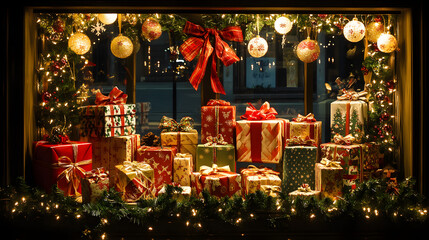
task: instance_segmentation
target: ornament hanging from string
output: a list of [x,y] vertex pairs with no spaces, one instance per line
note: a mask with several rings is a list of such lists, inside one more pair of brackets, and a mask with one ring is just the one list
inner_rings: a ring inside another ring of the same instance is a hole
[[282,42],[281,44],[283,49],[286,42],[286,35],[292,28],[292,22],[287,17],[283,16],[281,16],[275,21],[274,26],[275,30],[280,34],[282,35]]
[[[377,47],[381,52],[386,53],[390,53],[398,49],[398,44],[396,38],[388,31],[390,30],[386,30],[386,23],[384,27],[384,32],[381,34],[380,35],[377,40]],[[389,15],[388,24],[390,23],[390,17]]]
[[121,30],[121,14],[118,15],[118,20],[119,32],[118,36],[113,39],[111,43],[111,51],[114,56],[118,58],[126,58],[130,56],[133,52],[134,51],[134,47],[132,41],[127,37],[122,35]]
[[112,24],[115,22],[118,17],[118,14],[113,13],[110,13],[106,14],[98,14],[98,18],[102,23],[107,25]]
[[264,56],[267,53],[268,49],[268,45],[267,41],[263,38],[259,36],[259,15],[257,15],[256,28],[257,26],[257,36],[251,39],[248,44],[248,51],[251,56],[257,58]]
[[155,40],[159,38],[162,34],[162,27],[158,21],[154,18],[153,17],[149,17],[143,22],[142,27],[142,36],[149,41]]
[[320,52],[320,48],[317,41],[310,39],[310,34],[311,28],[308,28],[307,33],[307,39],[304,40],[299,43],[296,50],[296,53],[299,59],[305,63],[310,63],[318,59]]
[[355,17],[354,16],[353,20],[348,22],[345,26],[343,30],[344,37],[349,41],[352,42],[358,42],[364,38],[365,34],[365,25],[361,22]]
[[88,36],[83,33],[78,32],[71,35],[68,41],[68,47],[74,52],[79,55],[82,55],[86,53],[90,50],[91,44],[91,42]]

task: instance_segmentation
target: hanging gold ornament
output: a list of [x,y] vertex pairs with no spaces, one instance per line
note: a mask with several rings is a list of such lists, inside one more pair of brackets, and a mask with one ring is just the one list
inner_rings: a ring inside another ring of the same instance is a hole
[[118,15],[119,35],[112,40],[110,48],[113,55],[118,58],[126,58],[130,56],[134,51],[134,47],[133,43],[130,38],[126,37],[121,34],[121,22],[122,22],[121,18],[121,14]]
[[310,39],[310,37],[306,37],[308,38],[304,40],[299,43],[297,47],[296,52],[297,55],[300,60],[306,63],[309,63],[314,61],[318,59],[320,52],[320,48],[317,41],[313,40]]
[[370,23],[369,23],[366,28],[368,41],[370,41],[376,43],[379,37],[384,31],[384,26],[381,22],[377,21],[375,21]]
[[98,14],[98,19],[103,23],[107,25],[111,24],[115,22],[118,16],[118,14],[114,13],[108,13],[104,14]]
[[91,42],[88,36],[82,33],[75,33],[71,35],[68,41],[68,47],[74,52],[79,55],[82,55],[86,53],[90,50],[91,44]]
[[394,51],[398,48],[397,41],[395,37],[389,33],[382,33],[378,39],[377,42],[377,46],[380,51],[386,53],[390,53]]
[[146,19],[142,25],[142,33],[143,37],[149,41],[155,40],[159,38],[162,34],[162,28],[158,21],[154,18],[150,17]]
[[345,26],[343,30],[344,37],[349,41],[352,42],[358,42],[364,38],[365,34],[365,27],[363,23],[361,22],[355,17],[353,20],[348,22]]

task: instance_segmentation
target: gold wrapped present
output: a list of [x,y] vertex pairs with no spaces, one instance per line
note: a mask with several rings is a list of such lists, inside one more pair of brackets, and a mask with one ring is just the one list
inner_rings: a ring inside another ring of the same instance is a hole
[[193,159],[191,154],[187,153],[178,153],[174,156],[173,163],[173,182],[180,184],[182,186],[190,186],[190,176],[193,170]]
[[268,168],[258,168],[252,165],[249,166],[249,167],[241,171],[242,179],[242,195],[245,196],[248,194],[256,192],[258,190],[264,191],[264,193],[266,189],[268,192],[268,187],[262,187],[265,186],[281,186],[281,180],[279,176],[279,172],[274,171]]

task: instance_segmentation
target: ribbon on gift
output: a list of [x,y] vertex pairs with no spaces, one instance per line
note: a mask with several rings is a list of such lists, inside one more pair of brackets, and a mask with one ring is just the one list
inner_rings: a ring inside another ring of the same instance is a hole
[[[61,186],[61,189],[65,189],[65,195],[69,196],[74,194],[78,195],[78,191],[80,184],[81,180],[85,175],[86,171],[79,166],[90,164],[92,163],[92,159],[85,160],[77,162],[77,158],[78,146],[77,144],[72,144],[73,150],[73,160],[66,156],[62,156],[58,157],[57,162],[51,165],[55,168],[59,168],[64,169],[57,177],[57,182],[58,186]],[[65,186],[61,183],[65,180]]]
[[241,173],[242,174],[249,175],[247,176],[260,175],[266,176],[273,175],[279,175],[280,173],[268,168],[259,168],[253,165],[249,165],[248,168],[242,170]]
[[[180,46],[179,50],[187,61],[192,61],[195,57],[199,55],[198,61],[194,71],[189,79],[189,81],[196,91],[200,83],[205,74],[207,64],[210,56],[212,57],[211,70],[211,74],[210,78],[213,91],[216,93],[226,94],[217,74],[216,63],[216,57],[220,59],[225,66],[228,66],[235,62],[241,60],[223,39],[229,41],[242,42],[243,40],[242,29],[238,26],[233,26],[227,27],[222,30],[207,28],[198,25],[187,21],[183,31],[186,34],[193,36],[189,38]],[[210,42],[210,36],[214,36],[215,40],[215,49]],[[212,54],[214,49],[215,53],[216,54]]]
[[342,168],[341,166],[341,162],[339,161],[332,161],[326,158],[322,158],[320,162],[320,164],[327,166],[325,167],[341,168]]
[[167,117],[168,116],[163,116],[161,120],[159,125],[159,129],[162,129],[162,132],[188,132],[192,130],[193,130],[193,128],[194,120],[190,117],[183,117],[178,123],[175,119]]
[[317,148],[317,144],[315,140],[310,138],[309,136],[304,137],[306,138],[299,136],[295,136],[289,139],[286,139],[286,146],[316,146]]
[[212,99],[208,101],[206,105],[209,106],[230,106],[230,102],[225,101],[225,100],[216,99]]
[[309,184],[304,183],[304,185],[303,183],[300,187],[299,186],[297,190],[301,192],[310,192],[312,191]]
[[366,97],[367,93],[366,91],[357,92],[352,89],[350,90],[343,89],[341,90],[342,94],[343,95],[337,96],[337,100],[347,100],[349,101],[362,100],[366,101]]
[[[148,164],[144,162],[130,161],[124,161],[123,163],[124,169],[127,173],[131,173],[135,174],[135,176],[132,180],[144,187],[144,188],[148,194],[149,193],[151,197],[155,197],[154,186],[152,179],[151,179],[145,175],[145,171],[149,171],[154,169]],[[125,184],[124,187],[126,186]]]
[[277,197],[281,191],[281,187],[276,185],[261,185],[261,191],[262,191],[269,196],[273,197]]
[[341,145],[350,145],[355,141],[355,137],[354,137],[350,134],[343,136],[337,133],[334,137],[334,139],[333,137],[334,143]]
[[299,113],[297,117],[292,119],[292,121],[297,122],[316,122],[317,120],[315,118],[313,113],[309,113],[305,116],[300,114]]
[[211,167],[204,165],[200,167],[199,171],[203,177],[204,176],[213,175],[224,172],[231,172],[230,169],[231,168],[227,165],[220,167],[219,168],[217,164],[213,164],[212,167]]
[[91,179],[95,182],[99,182],[101,180],[109,177],[109,172],[104,169],[104,167],[99,167],[101,168],[92,169],[91,171],[87,171],[85,174],[85,178],[90,179]]
[[96,105],[112,105],[125,104],[127,100],[128,95],[116,87],[114,87],[110,92],[108,96],[103,95],[99,90],[96,90],[96,97],[95,101]]
[[210,136],[209,135],[206,139],[207,141],[208,142],[203,145],[205,146],[209,146],[224,145],[228,144],[224,139],[222,134],[218,134],[216,137]]
[[249,106],[246,107],[246,111],[244,115],[240,116],[241,119],[252,120],[265,120],[276,119],[277,112],[274,108],[270,107],[270,106],[269,102],[264,102],[258,111],[251,103],[248,103]]

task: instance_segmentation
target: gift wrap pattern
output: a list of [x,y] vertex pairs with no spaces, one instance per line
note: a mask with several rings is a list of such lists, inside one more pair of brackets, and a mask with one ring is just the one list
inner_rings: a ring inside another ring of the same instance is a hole
[[148,163],[154,170],[154,184],[157,192],[162,188],[164,184],[168,184],[172,182],[173,174],[173,161],[175,154],[176,156],[177,151],[176,147],[164,147],[146,146],[142,146],[138,148],[136,156],[136,161]]
[[201,143],[207,143],[207,137],[211,136],[215,137],[221,134],[226,142],[230,144],[234,144],[235,140],[236,116],[236,107],[228,105],[224,106],[220,105],[215,105],[211,106],[201,106]]
[[126,161],[121,165],[116,165],[115,170],[112,177],[114,184],[115,189],[121,194],[123,200],[127,202],[134,202],[142,198],[151,198],[155,197],[156,190],[154,184],[154,171],[150,165],[146,163],[140,162],[132,162]]
[[216,172],[206,175],[200,172],[193,172],[191,176],[191,182],[192,194],[197,197],[201,197],[203,189],[207,190],[211,195],[216,196],[220,198],[225,197],[231,197],[234,195],[241,195],[241,175],[233,172],[226,171],[224,172]]
[[252,162],[275,163],[279,163],[282,157],[283,149],[283,137],[284,121],[280,120],[240,120],[236,122],[236,142],[237,162]]
[[178,184],[181,186],[190,186],[190,176],[193,171],[193,158],[191,154],[178,153],[174,156],[173,165],[173,182]]
[[163,132],[160,134],[161,138],[161,145],[167,147],[175,147],[177,148],[177,152],[182,153],[189,153],[195,158],[197,143],[198,145],[198,134],[197,130],[194,129],[188,132]]
[[362,100],[349,101],[347,100],[337,100],[331,103],[330,117],[331,121],[330,123],[331,129],[331,142],[337,133],[343,136],[350,134],[355,137],[355,143],[360,143],[365,134],[364,131],[365,125],[367,121],[368,115],[368,107],[366,102]]
[[212,164],[216,164],[219,166],[229,166],[231,171],[235,172],[236,168],[235,155],[235,149],[234,145],[230,144],[221,145],[217,144],[212,145],[202,144],[197,144],[197,152],[196,157],[195,166],[194,170],[199,170],[201,166],[212,166]]
[[92,144],[87,142],[80,142],[72,141],[62,144],[51,144],[46,141],[38,141],[33,144],[34,149],[33,168],[35,183],[46,192],[51,192],[53,186],[57,185],[58,189],[64,192],[64,196],[81,196],[81,181],[87,171],[92,170]]
[[108,191],[109,189],[109,173],[104,170],[106,169],[102,168],[95,168],[97,169],[93,169],[90,171],[85,173],[85,177],[83,178],[81,182],[82,192],[82,202],[85,203],[96,202],[102,195],[104,191]]
[[[252,166],[252,167],[245,169],[241,170],[241,175],[242,181],[241,185],[242,189],[242,195],[245,196],[250,193],[254,193],[259,190],[262,191],[268,191],[268,189],[279,189],[272,186],[278,186],[280,188],[282,182],[279,176],[279,173],[267,168],[257,168]],[[261,187],[263,186],[270,186],[272,187]],[[271,191],[268,193],[271,194]]]
[[[319,146],[322,142],[321,138],[322,134],[322,123],[321,121],[311,122],[302,122],[288,121],[290,122],[286,122],[285,137],[285,139],[290,139],[293,137],[300,137],[304,139],[308,138],[314,140],[317,146]],[[286,142],[285,140],[285,144],[286,146]]]
[[315,180],[314,169],[315,165],[318,161],[317,155],[318,147],[310,146],[288,146],[284,148],[283,169],[283,179],[285,183],[285,189],[288,193],[293,191],[297,189],[303,184],[308,184],[312,190],[314,187],[314,178]]
[[313,190],[309,187],[299,187],[298,189],[294,191],[289,193],[290,198],[294,199],[298,198],[305,199],[309,199],[313,197],[317,199],[320,199],[320,191],[316,190]]
[[337,199],[337,198],[342,196],[343,180],[343,171],[342,167],[327,166],[318,162],[315,167],[315,180],[316,190],[321,192],[321,197],[328,197],[333,199]]

